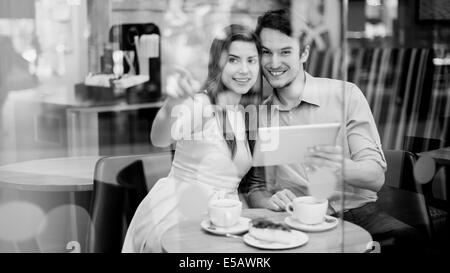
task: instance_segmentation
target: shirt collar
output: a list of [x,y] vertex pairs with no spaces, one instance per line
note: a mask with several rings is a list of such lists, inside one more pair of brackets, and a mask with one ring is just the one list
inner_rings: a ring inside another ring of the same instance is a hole
[[305,87],[302,96],[302,101],[304,101],[310,104],[312,104],[320,107],[319,93],[316,86],[316,81],[315,77],[311,76],[309,73],[305,72],[306,81],[305,83]]
[[302,101],[307,103],[310,104],[315,105],[320,107],[320,103],[317,90],[315,90],[315,78],[309,74],[310,73],[305,72],[305,86],[302,95],[299,99],[297,103],[291,108],[287,108],[283,106],[283,105],[280,101],[276,90],[274,89],[273,88],[273,93],[270,95],[266,101],[269,104],[274,105],[278,105],[280,110],[283,110],[288,111],[294,108],[299,107]]

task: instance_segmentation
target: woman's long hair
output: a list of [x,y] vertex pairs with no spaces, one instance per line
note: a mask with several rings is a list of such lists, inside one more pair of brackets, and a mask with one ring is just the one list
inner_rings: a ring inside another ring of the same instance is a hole
[[[223,70],[227,62],[228,53],[231,43],[235,41],[240,41],[254,43],[257,49],[259,61],[261,57],[261,44],[258,36],[249,28],[241,25],[233,24],[224,29],[224,37],[220,38],[215,38],[211,44],[208,68],[208,75],[202,90],[206,90],[212,105],[217,105],[217,99],[219,93],[226,91],[221,79]],[[236,151],[236,138],[232,131],[227,130],[226,128],[230,128],[227,117],[226,110],[222,108],[222,111],[216,113],[220,127],[222,130],[223,136],[231,153],[231,157],[234,158]],[[252,103],[257,103],[261,95],[261,73],[258,73],[256,84],[245,94],[241,98],[240,104],[244,107]],[[245,123],[248,139],[248,119]]]

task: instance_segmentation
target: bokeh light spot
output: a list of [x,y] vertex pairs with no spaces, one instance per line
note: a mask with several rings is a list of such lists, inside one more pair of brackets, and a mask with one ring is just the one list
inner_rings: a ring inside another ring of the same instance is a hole
[[435,162],[431,157],[427,156],[421,156],[417,161],[414,166],[414,176],[417,182],[421,184],[425,184],[432,180],[435,174],[436,170]]
[[17,242],[27,240],[32,238],[38,233],[38,226],[45,226],[44,219],[45,221],[45,212],[39,207],[30,203],[18,201],[15,201],[4,204],[0,206],[0,239],[7,241],[13,241]]
[[331,169],[325,168],[319,168],[312,172],[308,175],[309,179],[309,184],[308,186],[310,195],[320,199],[328,199],[332,195],[335,190],[337,182],[337,175]]

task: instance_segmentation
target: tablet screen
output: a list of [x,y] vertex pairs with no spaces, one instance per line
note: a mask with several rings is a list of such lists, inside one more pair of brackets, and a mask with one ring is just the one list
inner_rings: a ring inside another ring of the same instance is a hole
[[307,152],[308,148],[320,145],[336,145],[338,133],[341,123],[324,123],[326,124],[303,125],[274,127],[264,127],[258,129],[258,137],[255,144],[253,159],[253,166],[269,166],[285,164],[299,164],[304,162],[304,158]]

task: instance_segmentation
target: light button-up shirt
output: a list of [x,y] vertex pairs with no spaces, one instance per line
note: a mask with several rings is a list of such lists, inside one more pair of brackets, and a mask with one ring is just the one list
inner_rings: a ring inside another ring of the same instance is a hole
[[[383,154],[379,135],[369,106],[362,92],[355,84],[338,80],[323,78],[317,78],[305,73],[306,77],[304,90],[301,97],[293,107],[286,108],[278,98],[276,91],[264,102],[267,106],[275,105],[279,107],[270,113],[270,122],[274,127],[274,121],[278,121],[279,126],[303,125],[338,122],[343,125],[338,134],[338,144],[342,145],[345,157],[350,158],[355,161],[366,160],[372,160],[379,164],[383,170],[386,170],[386,161]],[[273,193],[282,189],[288,189],[298,196],[308,195],[308,181],[304,166],[300,164],[291,164],[271,167],[256,167],[250,171],[247,181],[249,189],[248,195],[251,196],[252,192],[260,190],[267,190]],[[336,211],[345,210],[359,207],[369,202],[374,202],[378,199],[376,192],[368,189],[362,189],[340,181],[336,187],[335,191],[329,199],[330,206]],[[260,126],[265,127],[263,118]],[[384,184],[384,176],[381,176],[382,181]],[[344,208],[341,207],[344,200]]]

